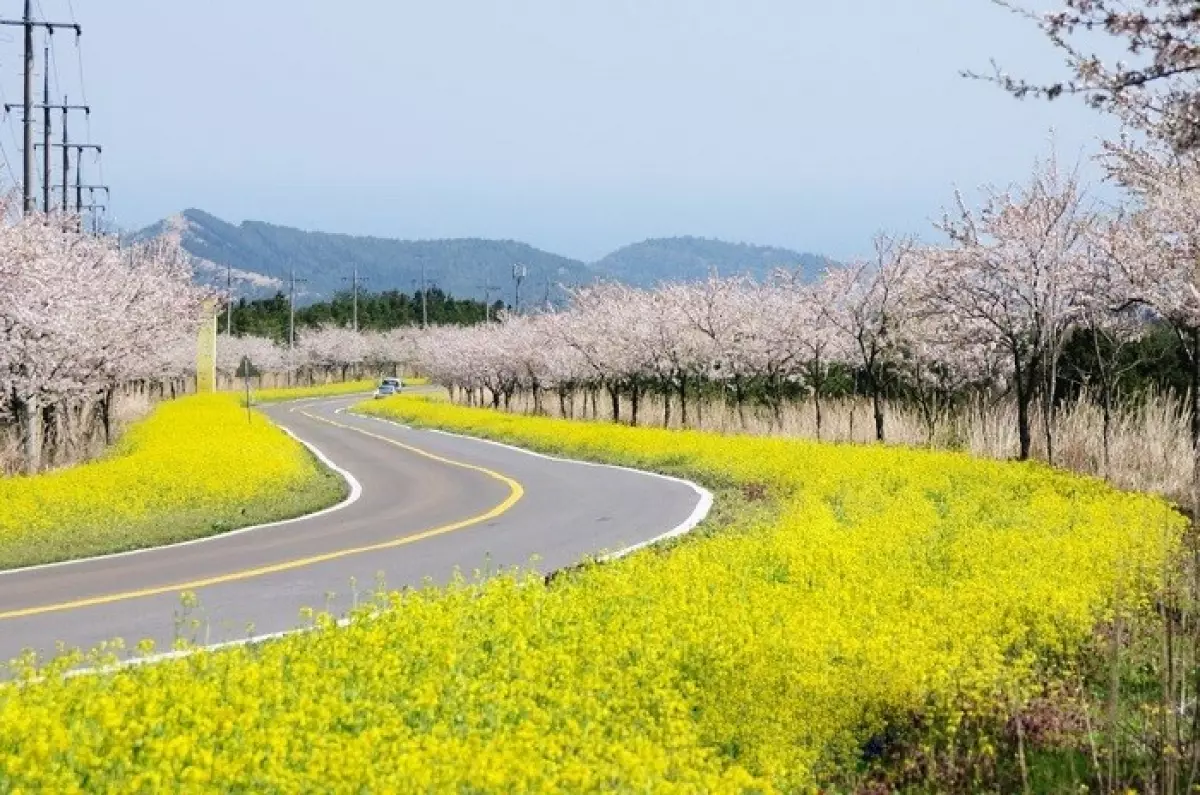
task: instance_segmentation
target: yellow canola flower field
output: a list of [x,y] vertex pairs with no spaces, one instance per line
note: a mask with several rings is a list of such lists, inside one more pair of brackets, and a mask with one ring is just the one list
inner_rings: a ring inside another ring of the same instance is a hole
[[233,395],[191,396],[159,404],[150,416],[133,426],[101,460],[29,477],[0,478],[0,569],[181,541],[251,524],[299,515],[338,501],[346,488],[337,476],[325,470],[305,448],[255,411],[248,416]]
[[[372,392],[378,387],[381,379],[361,379],[359,380],[302,387],[291,387],[251,390],[251,403],[264,403],[309,398],[334,397]],[[405,387],[422,386],[429,384],[428,379],[423,377],[402,378]]]
[[0,784],[22,792],[443,792],[811,791],[819,784],[845,781],[868,741],[886,727],[920,715],[942,736],[1021,698],[1054,661],[1063,665],[1120,593],[1127,600],[1148,595],[1166,556],[1175,552],[1184,521],[1161,501],[1035,466],[976,460],[953,454],[641,429],[509,415],[404,397],[363,404],[364,412],[523,444],[538,449],[689,474],[719,490],[718,499],[744,493],[741,513],[664,551],[649,551],[571,574],[548,587],[518,575],[378,596],[343,630],[320,616],[318,632],[121,671],[0,688]]

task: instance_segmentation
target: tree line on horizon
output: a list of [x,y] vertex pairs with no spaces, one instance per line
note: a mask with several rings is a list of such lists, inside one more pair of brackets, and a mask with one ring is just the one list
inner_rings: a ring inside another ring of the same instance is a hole
[[[406,294],[395,289],[376,292],[360,291],[358,295],[358,326],[360,330],[388,331],[399,328],[421,326],[423,318],[421,290]],[[288,339],[290,308],[287,294],[280,291],[270,298],[256,299],[241,298],[234,304],[232,312],[232,334],[268,337],[280,343]],[[467,298],[457,298],[440,288],[432,287],[425,294],[425,311],[429,325],[471,325],[484,322],[507,308],[503,301],[497,300],[487,306],[483,301]],[[349,290],[335,293],[331,299],[295,308],[295,324],[297,329],[312,329],[329,326],[352,327],[354,319],[354,296]],[[229,315],[223,311],[218,317],[218,333],[225,333]]]

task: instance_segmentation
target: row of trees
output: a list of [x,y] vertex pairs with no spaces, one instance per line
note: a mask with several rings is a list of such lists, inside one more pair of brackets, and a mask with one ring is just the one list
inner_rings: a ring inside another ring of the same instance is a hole
[[[488,316],[504,309],[503,302],[496,301],[489,307],[480,300],[457,298],[435,287],[423,294],[419,291],[409,294],[393,290],[378,292],[359,292],[355,315],[355,300],[351,292],[339,292],[331,299],[296,308],[295,322],[298,329],[314,329],[331,326],[351,326],[356,315],[360,329],[381,331],[419,325],[426,317],[430,325],[462,325],[483,322]],[[269,337],[279,341],[286,341],[290,322],[290,302],[283,292],[270,298],[250,300],[242,298],[234,306],[232,312],[232,327],[235,334]],[[228,316],[223,313],[218,317],[219,329],[224,332]]]
[[110,436],[114,391],[131,380],[159,381],[180,377],[194,370],[195,343],[204,301],[212,297],[194,285],[190,265],[176,238],[166,237],[123,248],[114,239],[77,232],[72,219],[39,215],[19,216],[19,205],[4,199],[0,209],[0,319],[0,423],[18,427],[26,469],[34,473],[42,467],[47,428],[58,448],[78,445],[85,429],[97,423]]
[[637,422],[641,397],[650,389],[668,397],[664,410],[688,417],[689,401],[707,384],[717,384],[741,412],[751,396],[764,400],[778,412],[785,398],[810,398],[820,431],[822,400],[853,378],[872,400],[877,439],[885,439],[885,394],[900,395],[918,404],[930,424],[967,394],[1009,395],[1016,401],[1020,458],[1029,457],[1034,433],[1040,431],[1053,461],[1052,415],[1059,402],[1063,351],[1086,343],[1090,361],[1085,383],[1110,416],[1131,348],[1166,327],[1176,332],[1191,365],[1193,430],[1200,440],[1200,209],[1200,157],[1122,140],[1106,148],[1102,158],[1111,175],[1128,188],[1129,202],[1120,208],[1101,208],[1088,198],[1075,169],[1064,169],[1052,155],[1020,187],[986,188],[976,203],[959,194],[936,225],[941,239],[936,245],[881,233],[870,259],[830,271],[814,284],[782,269],[764,284],[731,277],[643,290],[609,283],[575,291],[569,310],[528,317],[507,317],[497,325],[438,329],[416,341],[416,366],[476,399],[483,393],[496,406],[519,390],[531,390],[537,406],[545,394],[565,396],[577,388],[607,395],[613,414]]
[[336,378],[343,381],[364,371],[375,373],[392,372],[411,359],[412,331],[400,329],[383,332],[356,332],[348,328],[335,326],[323,326],[298,332],[294,347],[276,342],[273,338],[252,335],[236,336],[221,335],[218,339],[216,365],[219,374],[228,377],[244,374],[241,363],[247,359],[251,366],[251,375],[269,373],[291,373],[294,381]]

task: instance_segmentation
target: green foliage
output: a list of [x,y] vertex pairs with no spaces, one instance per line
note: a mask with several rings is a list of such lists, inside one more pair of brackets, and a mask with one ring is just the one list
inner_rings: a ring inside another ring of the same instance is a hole
[[[400,327],[419,325],[423,318],[420,292],[411,295],[395,291],[379,293],[360,292],[358,299],[358,316],[360,330],[387,330]],[[233,308],[233,328],[235,333],[269,337],[281,342],[286,339],[289,320],[289,304],[286,294],[278,293],[270,299],[241,300]],[[426,309],[429,323],[441,325],[466,325],[484,322],[486,305],[479,301],[456,298],[438,289],[427,292]],[[350,292],[338,292],[333,299],[296,308],[297,329],[314,328],[321,325],[350,326],[353,318],[353,298]],[[218,330],[225,331],[226,314],[218,315]],[[491,308],[492,312],[504,309],[503,303],[497,301]]]

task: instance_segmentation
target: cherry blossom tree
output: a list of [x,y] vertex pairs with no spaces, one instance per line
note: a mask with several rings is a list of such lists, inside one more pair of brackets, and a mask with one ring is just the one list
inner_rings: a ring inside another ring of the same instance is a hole
[[694,323],[690,323],[687,305],[695,295],[694,291],[683,285],[667,284],[646,294],[644,305],[638,309],[650,323],[648,344],[653,347],[655,368],[663,385],[664,403],[664,428],[671,423],[672,390],[678,399],[681,426],[687,427],[689,423],[688,400],[689,386],[698,384],[707,367],[710,350],[707,337],[703,335]]
[[775,283],[788,289],[792,294],[785,307],[787,332],[783,335],[794,349],[798,373],[812,398],[817,439],[821,440],[823,431],[823,404],[834,365],[849,363],[855,355],[851,339],[835,321],[832,308],[841,288],[837,279],[822,278],[815,283],[806,282],[803,272],[777,272],[774,276]]
[[726,386],[733,399],[740,421],[745,425],[746,382],[755,374],[749,360],[756,342],[754,320],[756,310],[751,297],[752,285],[748,278],[742,276],[722,278],[712,274],[706,281],[686,285],[687,294],[679,306],[691,326],[705,342],[699,353],[706,362],[705,377]]
[[21,426],[27,470],[37,472],[42,466],[43,430],[49,422],[69,425],[82,417],[81,407],[97,403],[107,432],[111,430],[109,416],[114,390],[124,381],[147,376],[147,364],[157,361],[164,342],[194,328],[206,293],[193,285],[189,259],[182,251],[177,237],[169,236],[121,249],[114,240],[75,232],[74,225],[37,215],[17,216],[9,199],[0,208],[5,220],[0,226],[0,387]]
[[1177,331],[1191,366],[1190,408],[1193,455],[1193,501],[1200,507],[1200,150],[1179,151],[1161,144],[1138,142],[1126,135],[1106,147],[1104,159],[1111,175],[1127,189],[1133,202],[1127,219],[1108,236],[1108,252],[1130,303],[1149,308]]
[[1007,351],[1018,410],[1019,457],[1023,460],[1029,457],[1031,445],[1031,407],[1041,379],[1045,397],[1045,427],[1048,457],[1053,462],[1053,442],[1050,423],[1054,399],[1055,368],[1066,334],[1082,313],[1079,274],[1086,260],[1088,236],[1094,222],[1076,171],[1062,172],[1054,156],[1036,166],[1027,184],[1020,188],[984,187],[981,208],[970,208],[960,193],[956,193],[956,207],[945,213],[940,226],[952,243],[927,285],[926,298],[932,310],[961,320],[961,328],[974,339],[981,338]]
[[874,238],[875,260],[855,263],[847,267],[827,271],[825,277],[828,301],[824,306],[827,321],[850,341],[866,379],[872,402],[876,440],[882,442],[885,438],[883,397],[892,377],[891,369],[898,351],[897,345],[910,314],[914,287],[910,274],[914,264],[913,253],[915,243],[911,238],[879,233]]
[[[1178,150],[1191,150],[1200,144],[1200,9],[1193,0],[1066,0],[1055,10],[1039,14],[1012,0],[992,0],[997,4],[1030,20],[1066,58],[1068,78],[1037,83],[1009,75],[998,68],[989,76],[966,71],[964,75],[993,81],[1019,98],[1030,96],[1052,99],[1065,95],[1080,95],[1090,106],[1114,113],[1126,123],[1160,138]],[[1104,58],[1096,54],[1096,34],[1108,36],[1113,57]]]
[[282,372],[286,367],[286,350],[270,338],[247,335],[243,336],[221,336],[217,342],[217,355],[216,364],[218,372],[230,377],[237,373],[243,360],[248,359],[253,368],[261,372]]

